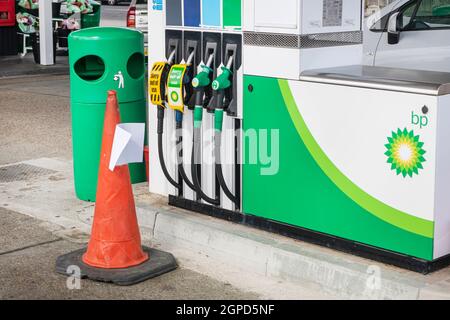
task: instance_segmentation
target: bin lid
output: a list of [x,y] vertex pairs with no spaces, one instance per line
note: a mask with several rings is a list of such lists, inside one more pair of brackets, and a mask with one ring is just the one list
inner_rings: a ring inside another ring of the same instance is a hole
[[71,33],[69,36],[75,40],[89,41],[93,41],[106,40],[106,41],[113,40],[122,39],[120,40],[134,39],[142,37],[142,33],[137,30],[123,27],[95,27],[91,28],[81,29]]
[[450,73],[407,69],[369,66],[359,65],[348,66],[332,68],[308,70],[303,72],[300,77],[300,81],[314,82],[355,87],[420,94],[427,95],[440,96],[450,94]]
[[71,102],[90,103],[105,103],[107,90],[116,90],[118,98],[120,103],[142,100],[146,98],[145,85],[145,65],[143,35],[141,32],[132,29],[113,27],[93,27],[70,33],[69,40],[69,59],[71,79]]

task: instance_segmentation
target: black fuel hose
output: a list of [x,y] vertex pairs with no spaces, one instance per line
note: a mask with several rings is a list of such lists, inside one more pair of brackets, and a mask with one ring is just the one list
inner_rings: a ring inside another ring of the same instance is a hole
[[177,119],[176,126],[176,137],[177,143],[178,165],[178,170],[182,178],[188,186],[191,189],[196,192],[196,187],[193,182],[191,182],[186,173],[185,168],[184,170],[183,155],[183,149],[182,142],[183,144],[182,129],[183,129],[182,124],[182,117],[180,116],[179,115],[180,119]]
[[194,139],[192,156],[191,167],[193,182],[196,191],[199,196],[205,201],[213,205],[218,206],[220,205],[220,195],[218,194],[214,199],[210,197],[203,192],[199,178],[198,166],[196,165],[201,163],[201,147],[200,128],[194,128]]
[[222,131],[216,130],[215,131],[214,153],[215,157],[215,170],[216,174],[219,184],[227,197],[235,204],[238,209],[240,208],[240,201],[239,197],[233,194],[228,187],[223,174],[223,170],[221,160],[221,147],[222,135]]
[[182,189],[182,185],[173,179],[170,175],[167,169],[164,157],[163,150],[163,142],[164,120],[164,116],[165,112],[164,107],[160,106],[158,106],[157,116],[158,124],[157,128],[158,142],[158,151],[160,163],[163,172],[166,178],[169,182],[171,184],[176,188],[180,190]]

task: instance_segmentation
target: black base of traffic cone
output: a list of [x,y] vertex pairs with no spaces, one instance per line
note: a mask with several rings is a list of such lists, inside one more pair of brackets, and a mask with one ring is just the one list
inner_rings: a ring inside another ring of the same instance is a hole
[[56,263],[56,272],[69,276],[73,275],[67,273],[69,266],[79,266],[81,273],[81,278],[85,278],[96,281],[112,283],[123,286],[127,286],[136,284],[151,278],[153,278],[176,269],[178,266],[175,259],[172,254],[158,250],[149,248],[144,246],[143,250],[149,254],[150,259],[139,265],[132,267],[121,269],[107,269],[92,267],[86,264],[82,261],[82,257],[86,250],[86,249],[78,250],[58,257]]

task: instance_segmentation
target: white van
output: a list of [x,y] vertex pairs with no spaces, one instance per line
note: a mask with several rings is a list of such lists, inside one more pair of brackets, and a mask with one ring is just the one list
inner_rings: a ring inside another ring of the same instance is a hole
[[366,19],[364,37],[364,64],[368,65],[450,72],[450,0],[396,0],[375,14]]

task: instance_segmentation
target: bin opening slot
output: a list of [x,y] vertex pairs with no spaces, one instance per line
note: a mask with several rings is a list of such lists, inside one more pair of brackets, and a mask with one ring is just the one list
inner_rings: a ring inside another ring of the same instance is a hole
[[145,69],[144,57],[142,53],[138,52],[132,54],[128,60],[127,65],[127,70],[129,75],[134,79],[138,79],[142,77],[144,75]]
[[101,78],[105,71],[105,65],[103,61],[100,57],[93,55],[89,55],[79,59],[75,64],[74,69],[77,75],[82,79],[88,81],[92,81]]

